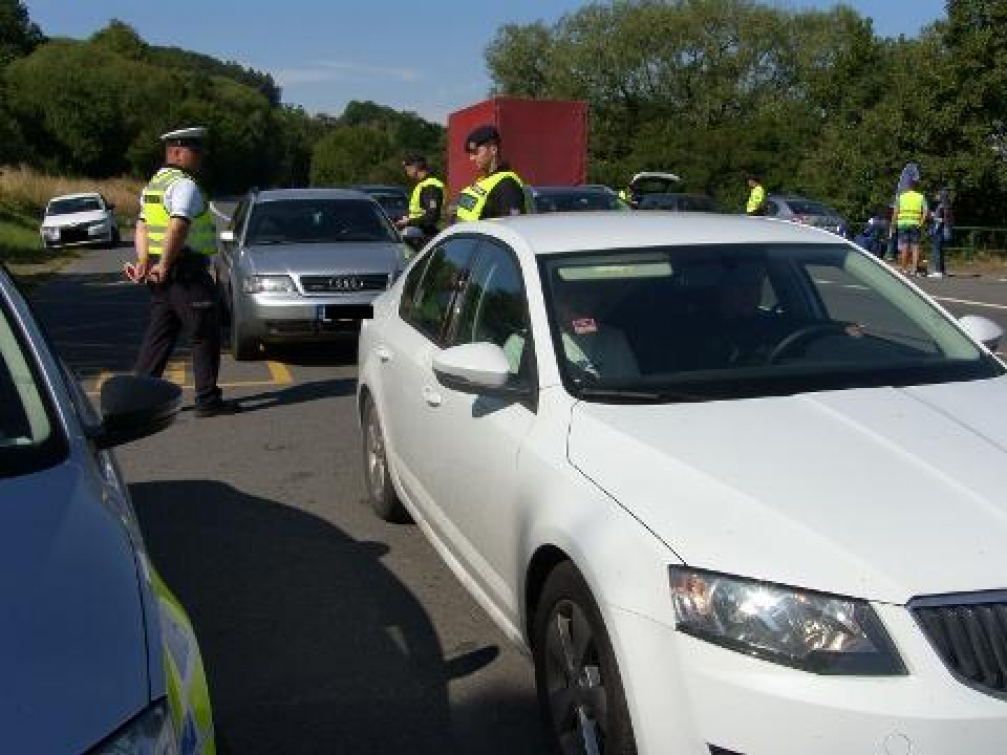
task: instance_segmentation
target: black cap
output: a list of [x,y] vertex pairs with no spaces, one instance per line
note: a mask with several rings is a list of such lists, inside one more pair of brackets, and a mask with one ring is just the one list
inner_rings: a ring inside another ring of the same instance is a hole
[[426,167],[427,162],[425,156],[416,152],[410,152],[405,154],[402,161],[403,166],[416,166],[421,168]]
[[490,124],[484,124],[473,130],[468,136],[465,143],[465,148],[466,152],[475,152],[477,148],[484,144],[492,142],[498,144],[500,143],[500,135],[498,129],[494,126]]

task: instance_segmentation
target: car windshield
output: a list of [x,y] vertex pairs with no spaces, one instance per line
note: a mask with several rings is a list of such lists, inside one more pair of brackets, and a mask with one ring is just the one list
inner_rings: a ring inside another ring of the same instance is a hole
[[818,202],[807,200],[787,200],[787,203],[794,214],[801,215],[815,215],[834,216],[838,214],[835,211],[824,205]]
[[97,197],[76,197],[72,198],[57,199],[50,202],[46,210],[46,216],[61,215],[101,210],[102,208],[100,201]]
[[250,219],[245,243],[249,245],[272,245],[318,243],[375,242],[397,242],[396,231],[377,205],[367,199],[313,199],[279,200],[264,202],[255,205]]
[[549,191],[534,195],[534,205],[536,213],[581,211],[608,210],[622,210],[623,206],[615,194],[599,191],[583,191],[572,190],[568,191]]
[[16,322],[10,318],[0,299],[0,477],[15,476],[46,467],[62,457],[63,443],[32,357],[16,327]]
[[565,383],[573,394],[588,400],[666,401],[719,399],[791,394],[805,391],[933,383],[986,378],[1003,374],[1001,365],[972,343],[949,319],[882,265],[845,244],[728,245],[626,250],[544,256],[540,261],[553,337]]

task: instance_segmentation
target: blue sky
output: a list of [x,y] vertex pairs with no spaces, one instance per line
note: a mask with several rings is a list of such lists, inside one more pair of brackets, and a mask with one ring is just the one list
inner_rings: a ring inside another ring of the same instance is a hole
[[[27,0],[25,4],[32,20],[49,36],[87,37],[115,18],[133,26],[148,43],[190,49],[272,74],[282,88],[284,102],[302,106],[310,113],[324,112],[339,116],[348,100],[370,100],[395,109],[412,111],[443,124],[448,113],[485,99],[489,86],[483,52],[500,26],[509,23],[526,24],[541,20],[549,24],[586,3],[572,0],[499,0],[494,3],[435,0],[425,3],[390,0],[342,3],[323,0],[247,0],[239,4],[193,0],[171,0],[167,3],[126,0]],[[853,0],[846,3],[873,20],[876,33],[887,36],[914,36],[925,26],[945,15],[945,0]],[[791,9],[827,8],[837,4],[829,0],[776,0],[768,4]]]

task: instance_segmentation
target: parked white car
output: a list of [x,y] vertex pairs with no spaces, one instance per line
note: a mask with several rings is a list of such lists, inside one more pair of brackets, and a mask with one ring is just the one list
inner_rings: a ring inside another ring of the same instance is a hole
[[120,233],[114,213],[114,205],[98,193],[79,193],[54,197],[48,202],[40,229],[41,242],[45,248],[52,248],[82,245],[98,245],[110,247],[118,246],[121,240]]
[[1002,753],[1007,736],[1007,502],[1000,472],[1007,467],[1007,379],[1004,366],[978,339],[919,290],[847,241],[817,229],[738,216],[583,213],[519,217],[453,226],[434,240],[375,306],[359,340],[359,403],[368,489],[375,510],[388,520],[411,517],[499,627],[533,655],[542,712],[550,736],[563,752],[737,754]]

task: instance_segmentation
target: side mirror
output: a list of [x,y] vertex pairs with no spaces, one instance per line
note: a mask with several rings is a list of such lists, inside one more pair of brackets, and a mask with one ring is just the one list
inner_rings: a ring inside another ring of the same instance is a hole
[[994,322],[982,316],[970,315],[965,315],[958,320],[967,333],[976,340],[982,343],[992,352],[996,352],[1004,331]]
[[407,226],[401,233],[403,240],[414,252],[419,252],[423,247],[427,239],[424,233],[418,228],[414,226]]
[[235,239],[235,235],[233,230],[224,230],[219,233],[219,238],[221,242],[226,243],[234,243]]
[[116,205],[115,204],[111,202],[107,202],[106,205],[107,209],[111,211],[115,209]]
[[108,379],[102,384],[100,400],[102,423],[87,433],[100,448],[110,448],[157,433],[173,423],[181,407],[182,391],[178,385],[161,379],[143,376],[119,375]]
[[492,343],[481,342],[458,345],[444,350],[434,357],[433,368],[438,380],[448,388],[466,393],[500,395],[524,396],[531,392],[527,385],[516,385],[511,381],[510,364],[502,348]]

